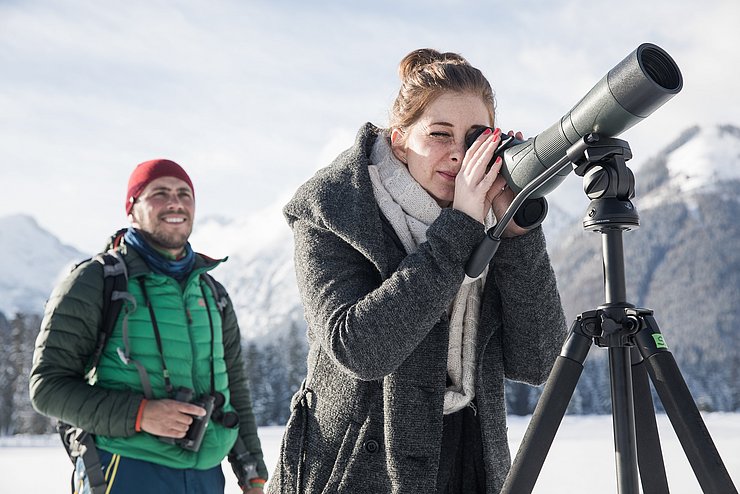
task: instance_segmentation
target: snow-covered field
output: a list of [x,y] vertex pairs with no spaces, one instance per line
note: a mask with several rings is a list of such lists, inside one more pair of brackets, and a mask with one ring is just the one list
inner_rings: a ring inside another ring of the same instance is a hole
[[[559,429],[534,491],[539,494],[595,494],[616,492],[611,416],[566,416]],[[67,493],[71,466],[56,436],[0,438],[0,493]],[[702,492],[667,417],[659,414],[658,423],[669,484],[673,494],[692,494]],[[740,414],[705,414],[704,421],[735,484],[740,486]],[[266,427],[259,430],[269,470],[273,468],[277,460],[282,431],[282,427]],[[509,417],[509,441],[514,455],[528,423],[529,417]],[[229,466],[226,462],[227,494],[239,493]]]

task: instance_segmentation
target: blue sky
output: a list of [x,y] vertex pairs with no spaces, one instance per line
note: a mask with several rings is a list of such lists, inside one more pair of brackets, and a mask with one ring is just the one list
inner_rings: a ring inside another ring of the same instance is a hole
[[[710,0],[704,2],[624,0],[618,3],[576,1],[474,2],[455,1],[363,2],[358,7],[349,2],[192,1],[0,1],[0,215],[26,212],[67,243],[88,251],[98,250],[107,235],[126,223],[123,206],[127,178],[136,163],[163,156],[181,163],[194,179],[199,217],[216,214],[236,218],[258,214],[286,201],[297,186],[351,143],[358,128],[367,120],[383,127],[398,86],[397,63],[410,50],[424,46],[460,53],[486,73],[496,92],[499,126],[534,136],[560,118],[610,69],[642,42],[654,42],[673,55],[684,76],[684,90],[643,122],[621,136],[631,142],[634,169],[691,124],[740,123],[740,34],[735,26],[740,16],[740,1]],[[565,209],[585,207],[578,177],[570,177],[549,197]]]

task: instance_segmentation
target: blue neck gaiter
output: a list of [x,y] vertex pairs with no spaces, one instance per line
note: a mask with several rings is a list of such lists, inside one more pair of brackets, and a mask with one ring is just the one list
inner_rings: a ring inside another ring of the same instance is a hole
[[124,241],[138,252],[153,271],[170,276],[179,281],[184,280],[192,270],[195,263],[195,254],[188,241],[185,247],[185,254],[181,259],[175,260],[169,259],[164,255],[150,245],[139,231],[130,226],[124,236]]

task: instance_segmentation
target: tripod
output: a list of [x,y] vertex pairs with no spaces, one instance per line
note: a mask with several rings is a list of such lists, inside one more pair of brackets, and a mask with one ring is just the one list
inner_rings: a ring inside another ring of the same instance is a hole
[[652,381],[690,464],[704,493],[725,494],[737,492],[673,357],[667,346],[650,309],[636,308],[626,301],[625,271],[622,233],[639,226],[639,217],[630,200],[634,195],[634,176],[625,163],[633,156],[626,141],[591,134],[567,151],[575,173],[583,177],[586,194],[592,199],[583,222],[584,229],[602,234],[605,303],[596,309],[581,313],[572,324],[568,337],[555,363],[501,492],[511,494],[531,493],[583,369],[583,364],[592,344],[608,348],[618,492],[622,494],[640,493],[640,480],[645,493],[669,493],[648,379]]

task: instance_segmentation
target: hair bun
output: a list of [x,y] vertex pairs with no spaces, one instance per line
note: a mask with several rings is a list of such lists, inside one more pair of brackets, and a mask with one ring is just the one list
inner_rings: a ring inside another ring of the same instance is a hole
[[449,52],[443,53],[431,48],[422,48],[411,52],[403,58],[399,65],[398,71],[400,79],[404,81],[412,77],[419,72],[423,71],[426,66],[438,63],[450,63],[458,65],[469,65],[466,59],[457,53]]
[[479,69],[475,68],[461,55],[451,52],[441,52],[427,47],[409,52],[399,63],[398,72],[401,82],[398,94],[391,109],[389,128],[405,129],[411,125],[422,115],[426,108],[436,97],[445,92],[470,93],[480,97],[489,110],[490,118],[488,125],[492,126],[494,121],[495,105],[492,88]]

